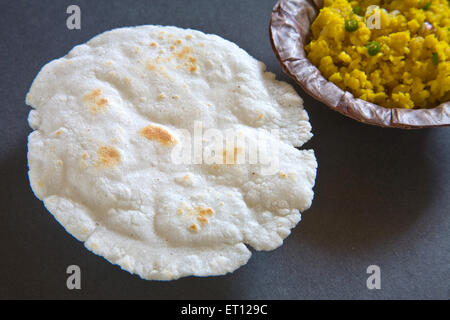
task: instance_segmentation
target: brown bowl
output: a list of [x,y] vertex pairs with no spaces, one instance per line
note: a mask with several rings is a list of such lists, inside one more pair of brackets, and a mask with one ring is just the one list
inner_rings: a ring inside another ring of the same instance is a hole
[[405,129],[450,126],[450,102],[446,102],[434,108],[428,109],[411,109],[397,108],[389,109],[354,97],[350,92],[344,91],[322,76],[319,70],[306,57],[304,46],[310,41],[310,27],[323,5],[323,0],[279,0],[273,10],[270,23],[270,36],[273,49],[284,71],[303,87],[306,92],[332,109],[361,122],[382,127],[392,127]]

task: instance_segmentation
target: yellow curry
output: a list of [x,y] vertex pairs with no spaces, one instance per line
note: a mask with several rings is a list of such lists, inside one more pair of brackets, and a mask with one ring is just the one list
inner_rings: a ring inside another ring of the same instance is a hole
[[389,108],[430,108],[450,100],[450,1],[446,0],[365,0],[359,1],[337,0],[324,0],[324,6],[311,26],[312,40],[306,47],[308,59],[319,68],[323,75],[342,89],[349,91],[356,97]]

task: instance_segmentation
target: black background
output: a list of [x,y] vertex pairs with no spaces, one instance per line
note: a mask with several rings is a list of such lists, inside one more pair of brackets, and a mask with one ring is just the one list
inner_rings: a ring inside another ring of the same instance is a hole
[[[267,65],[280,79],[293,83],[281,70],[270,45],[267,29],[274,0],[142,0],[48,1],[0,0],[0,81],[1,85],[0,156],[0,298],[61,298],[217,299],[433,299],[449,299],[450,282],[449,257],[450,163],[450,128],[409,131],[371,127],[343,117],[315,101],[296,86],[310,115],[315,136],[306,147],[315,149],[319,164],[313,207],[303,215],[303,220],[281,248],[271,252],[255,252],[247,265],[226,276],[203,278],[190,277],[170,282],[145,281],[124,271],[88,251],[61,227],[34,196],[29,186],[27,175],[26,150],[27,135],[31,132],[26,120],[29,109],[23,101],[33,79],[43,65],[53,59],[63,56],[73,47],[104,31],[117,27],[147,24],[173,25],[192,28],[219,35],[234,42]],[[80,265],[82,272],[82,290],[69,291],[66,287],[66,267],[73,264]],[[82,13],[81,30],[66,29],[66,8],[72,4],[80,5]],[[367,290],[366,285],[368,265],[381,266],[382,290]]]

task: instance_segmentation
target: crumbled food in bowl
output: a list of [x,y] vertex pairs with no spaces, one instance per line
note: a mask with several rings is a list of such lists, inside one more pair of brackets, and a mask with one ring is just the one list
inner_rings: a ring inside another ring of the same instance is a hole
[[305,47],[308,59],[317,66],[323,75],[342,89],[351,92],[354,96],[388,108],[431,108],[450,100],[450,0],[365,0],[359,1],[337,0],[325,0],[324,5],[311,27],[312,41]]

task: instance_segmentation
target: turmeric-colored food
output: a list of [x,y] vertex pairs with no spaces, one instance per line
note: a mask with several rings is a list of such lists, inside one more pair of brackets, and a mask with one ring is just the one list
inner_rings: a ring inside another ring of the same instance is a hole
[[339,0],[324,0],[324,6],[311,26],[312,40],[305,48],[309,60],[318,67],[323,75],[342,89],[351,92],[356,97],[389,108],[431,108],[450,100],[450,0],[366,0],[359,1]]

